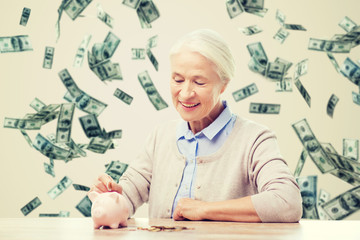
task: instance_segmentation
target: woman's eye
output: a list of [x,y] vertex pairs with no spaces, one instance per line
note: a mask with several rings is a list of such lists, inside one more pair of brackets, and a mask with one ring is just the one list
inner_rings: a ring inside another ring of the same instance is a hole
[[201,86],[202,85],[206,84],[205,83],[197,81],[195,81],[196,84]]
[[180,83],[184,81],[181,79],[176,79],[175,77],[174,81],[178,83]]

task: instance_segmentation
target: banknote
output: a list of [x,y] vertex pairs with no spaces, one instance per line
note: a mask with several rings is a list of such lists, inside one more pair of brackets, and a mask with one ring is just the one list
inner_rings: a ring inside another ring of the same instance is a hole
[[278,81],[282,81],[283,78],[286,72],[285,73],[286,65],[280,62],[268,62],[265,73],[265,77],[272,80]]
[[30,40],[28,35],[17,35],[19,36],[0,37],[0,53],[16,52],[31,51],[33,50]]
[[33,145],[32,141],[29,136],[25,130],[20,129],[21,134],[22,134],[27,142],[30,146],[31,147],[33,147]]
[[273,37],[274,39],[278,41],[282,44],[286,39],[289,35],[290,33],[283,28],[281,27]]
[[347,57],[344,62],[340,69],[341,73],[352,82],[356,85],[359,86],[360,86],[360,66],[358,65],[354,62],[348,57]]
[[85,112],[90,114],[94,114],[98,117],[107,106],[108,105],[92,97],[86,93],[80,90],[81,94],[75,98],[71,96],[71,95],[68,91],[63,98],[70,102],[74,102],[75,103],[77,108]]
[[125,5],[130,7],[134,9],[137,9],[141,1],[142,0],[123,0],[122,4],[123,3]]
[[102,131],[99,123],[97,118],[95,114],[89,114],[79,118],[80,122],[81,125],[84,132],[88,138],[97,137],[102,137],[103,132]]
[[92,1],[93,0],[65,0],[66,2],[64,5],[63,9],[72,20],[75,20],[83,11]]
[[332,171],[329,173],[336,177],[350,184],[351,185],[355,186],[359,186],[360,184],[360,177],[359,175],[344,169],[337,169]]
[[90,69],[98,76],[100,80],[105,81],[110,81],[116,79],[121,80],[123,79],[122,74],[120,67],[121,66],[117,63],[113,63],[110,59],[106,59],[106,60],[97,63],[91,66],[89,64]]
[[280,24],[282,26],[284,25],[286,17],[287,16],[283,13],[278,9],[277,8],[276,15],[276,19]]
[[45,53],[43,63],[43,68],[47,69],[51,69],[52,67],[54,55],[54,47],[48,47],[48,45],[45,49]]
[[36,197],[28,203],[23,207],[21,208],[21,212],[22,212],[24,216],[26,216],[30,213],[36,208],[40,206],[42,203],[38,197]]
[[228,11],[229,16],[231,19],[239,15],[244,12],[244,8],[240,0],[227,0],[226,3],[227,13]]
[[72,121],[75,108],[75,104],[73,103],[63,103],[61,106],[60,112],[57,124],[56,135],[56,142],[60,142],[65,143],[70,142],[71,136]]
[[71,152],[65,149],[59,147],[52,143],[47,139],[44,137],[39,133],[38,133],[33,143],[34,148],[39,151],[44,155],[50,158],[55,159],[66,160],[70,157],[71,153]]
[[311,107],[311,98],[309,94],[300,81],[300,79],[297,79],[295,82],[295,86],[296,86],[300,93],[303,97],[309,107]]
[[120,178],[124,173],[127,169],[128,168],[128,164],[124,163],[121,162],[117,160],[118,161],[111,161],[111,162],[107,167],[105,171],[105,173],[109,175],[116,183],[118,183]]
[[65,144],[67,145],[67,146],[77,154],[78,154],[83,157],[86,157],[87,153],[86,155],[86,152],[79,147],[79,144],[76,144],[72,138],[71,138],[69,142]]
[[262,42],[257,42],[246,45],[249,52],[251,57],[255,58],[259,64],[265,68],[266,68],[268,61],[268,59],[265,52],[263,47],[261,43]]
[[20,20],[20,23],[19,24],[23,26],[26,26],[30,16],[31,10],[32,9],[28,8],[24,7],[22,13]]
[[52,166],[49,164],[45,162],[44,161],[44,166],[45,172],[54,177],[55,177],[54,166]]
[[75,98],[82,95],[82,91],[78,87],[75,82],[66,68],[62,70],[58,73],[58,74],[61,80],[67,89],[71,96]]
[[47,117],[53,113],[55,113],[55,110],[59,108],[62,105],[58,104],[49,104],[44,107],[38,112],[34,114],[31,118],[32,119],[39,119],[43,120]]
[[147,71],[144,71],[138,74],[138,79],[142,87],[145,91],[149,99],[153,105],[156,109],[157,110],[161,110],[168,107],[168,105],[162,98],[156,89]]
[[251,57],[249,62],[248,65],[249,69],[254,72],[257,73],[261,74],[261,75],[265,76],[266,66],[262,65],[256,57]]
[[293,64],[293,63],[287,60],[283,59],[279,57],[277,57],[274,62],[277,63],[281,63],[285,65],[285,73],[287,73],[290,68]]
[[91,188],[83,185],[77,184],[72,184],[75,190],[82,191],[89,191],[90,189]]
[[349,158],[353,159],[358,161],[359,159],[359,140],[357,139],[345,139],[347,138],[343,139],[343,156]]
[[30,103],[30,105],[34,110],[38,112],[46,106],[46,104],[42,102],[42,101],[37,98],[33,98],[35,99]]
[[40,212],[39,217],[68,217],[70,216],[70,212],[68,211],[61,211],[58,213],[41,213]]
[[111,16],[102,9],[102,7],[100,3],[98,3],[97,6],[97,17],[108,26],[111,28],[113,28],[113,24],[114,20]]
[[353,21],[347,16],[345,16],[339,23],[338,25],[342,28],[347,32],[350,32],[358,25]]
[[76,208],[79,212],[83,214],[84,217],[91,217],[91,211],[92,203],[88,197],[89,196],[85,196],[76,206]]
[[92,37],[92,35],[90,34],[86,35],[85,35],[78,49],[74,60],[73,67],[81,67],[83,62],[88,45]]
[[157,72],[158,70],[159,65],[158,62],[153,54],[150,49],[147,49],[146,52],[149,59],[156,70]]
[[324,210],[331,218],[332,219],[337,220],[341,220],[347,217],[360,209],[360,186],[357,186],[341,194],[322,205],[322,206]]
[[332,220],[323,209],[322,206],[325,203],[330,200],[330,193],[329,193],[323,189],[320,189],[319,194],[318,192],[317,204],[317,208],[320,221],[321,220]]
[[146,47],[147,49],[156,47],[158,42],[158,35],[155,35],[153,36],[148,39]]
[[322,173],[326,173],[331,171],[337,168],[336,166],[331,160],[321,146],[311,129],[306,119],[303,119],[293,124],[292,125],[292,126],[303,145],[305,150],[309,153],[308,154],[318,168]]
[[294,80],[296,80],[300,77],[304,75],[308,72],[308,59],[305,59],[296,64],[294,68],[295,68],[294,73]]
[[238,28],[238,30],[239,30],[246,35],[249,36],[259,33],[263,31],[258,25],[253,25],[246,27],[242,28]]
[[149,23],[153,22],[154,21],[160,17],[160,14],[157,8],[153,2],[152,0],[142,0],[139,5],[138,10],[140,10],[145,18],[146,22]]
[[345,41],[339,40],[341,41],[326,40],[311,38],[309,40],[308,49],[311,50],[322,51],[336,53],[349,53],[351,49],[352,45],[353,44],[349,41]]
[[334,94],[332,94],[328,102],[327,107],[327,114],[331,117],[333,117],[335,107],[339,100],[339,98]]
[[4,122],[4,128],[13,128],[27,130],[38,130],[41,128],[42,124],[42,123],[41,119],[23,119],[11,118],[5,117]]
[[282,26],[286,29],[291,30],[297,30],[306,31],[306,30],[302,25],[296,24],[285,24]]
[[109,149],[112,144],[112,140],[110,139],[104,139],[101,137],[93,137],[90,142],[88,146],[87,145],[87,150],[89,150],[96,153],[103,154]]
[[253,8],[244,8],[245,12],[261,17],[264,17],[265,15],[268,11],[268,9],[266,8],[261,9]]
[[126,104],[130,105],[133,99],[133,97],[132,97],[123,91],[118,88],[117,87],[114,93],[114,97],[115,96],[119,99],[126,103]]
[[268,114],[279,114],[280,110],[280,104],[276,104],[260,103],[250,103],[250,107],[249,112],[251,113]]
[[354,103],[358,105],[360,105],[360,94],[356,93],[357,92],[352,92],[352,98]]
[[59,183],[50,190],[49,190],[47,194],[48,194],[50,198],[54,199],[58,197],[61,194],[72,184],[72,180],[66,176],[62,179],[61,179]]
[[300,192],[302,197],[303,213],[302,218],[309,219],[319,219],[318,213],[317,210],[317,176],[305,176],[303,177],[297,177],[296,180],[300,188]]
[[233,96],[235,101],[237,102],[246,98],[258,92],[258,89],[255,83],[253,83],[249,85],[232,93]]
[[295,169],[294,174],[295,177],[299,177],[301,173],[307,157],[308,157],[308,153],[304,148],[302,151],[299,159]]
[[335,58],[331,52],[327,52],[327,56],[328,56],[331,62],[335,68],[338,73],[340,73],[340,68],[338,64],[338,63]]
[[70,216],[70,212],[68,211],[60,211],[59,213],[59,217],[69,217]]
[[147,29],[152,28],[152,25],[149,23],[148,23],[146,19],[143,11],[140,11],[142,10],[138,7],[136,10],[137,15],[140,22],[140,23],[142,29]]
[[277,81],[276,83],[276,87],[275,91],[278,92],[292,92],[293,88],[293,85],[292,80],[293,79],[289,78],[286,77],[281,80],[282,81]]
[[105,46],[105,52],[102,52],[104,59],[111,58],[119,45],[121,41],[113,32],[109,31],[103,42]]
[[135,60],[141,59],[145,59],[145,49],[143,48],[133,48],[131,49],[132,55],[132,59]]
[[103,135],[105,136],[102,138],[107,139],[118,139],[122,138],[122,130],[120,129],[116,130],[114,130],[109,132],[105,132]]

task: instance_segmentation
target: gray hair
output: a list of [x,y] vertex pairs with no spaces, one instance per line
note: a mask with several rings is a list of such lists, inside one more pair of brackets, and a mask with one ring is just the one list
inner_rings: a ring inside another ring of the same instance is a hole
[[235,62],[232,54],[230,49],[228,45],[222,37],[216,32],[212,30],[208,29],[200,29],[189,33],[184,36],[175,43],[172,47],[170,51],[170,56],[171,56],[179,52],[184,45],[189,48],[193,51],[199,53],[213,63],[217,68],[216,70],[221,80],[226,84],[234,77],[235,67]]

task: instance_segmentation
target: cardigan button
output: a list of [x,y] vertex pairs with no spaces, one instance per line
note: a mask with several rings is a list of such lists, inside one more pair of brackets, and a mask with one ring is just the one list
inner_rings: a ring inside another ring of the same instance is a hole
[[199,185],[195,188],[200,189],[202,187]]

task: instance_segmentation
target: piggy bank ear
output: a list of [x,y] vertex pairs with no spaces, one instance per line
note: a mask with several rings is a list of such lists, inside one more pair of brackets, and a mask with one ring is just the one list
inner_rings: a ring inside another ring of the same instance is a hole
[[88,196],[91,201],[94,202],[94,201],[100,194],[99,193],[95,191],[92,191],[88,193]]
[[109,195],[110,198],[114,199],[116,203],[119,201],[119,194],[116,192],[111,192]]

